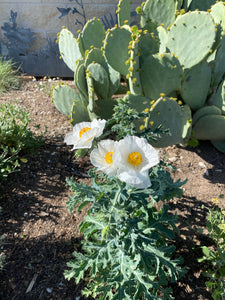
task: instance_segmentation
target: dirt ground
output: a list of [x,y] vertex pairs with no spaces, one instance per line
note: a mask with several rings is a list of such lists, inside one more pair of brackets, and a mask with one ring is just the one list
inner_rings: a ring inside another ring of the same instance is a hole
[[[25,156],[29,161],[21,165],[21,171],[10,175],[7,181],[0,185],[0,205],[3,210],[0,221],[0,233],[5,235],[4,244],[0,251],[6,255],[6,265],[0,276],[0,298],[5,300],[42,299],[78,300],[82,299],[81,292],[84,282],[77,286],[73,280],[65,281],[63,274],[67,263],[71,258],[73,250],[79,247],[81,237],[78,233],[78,225],[83,217],[84,213],[70,215],[66,207],[69,191],[65,183],[66,177],[73,177],[77,180],[83,180],[88,182],[87,171],[90,166],[88,156],[81,160],[74,158],[73,153],[63,142],[65,134],[71,130],[67,117],[59,113],[52,102],[49,94],[51,85],[59,81],[38,80],[40,81],[24,80],[21,90],[9,92],[0,97],[0,103],[17,100],[18,105],[29,109],[33,123],[41,125],[39,131],[33,127],[33,131],[39,134],[46,129],[45,138],[45,143],[37,153]],[[204,230],[207,208],[212,206],[212,198],[222,198],[225,193],[225,155],[216,150],[209,142],[201,142],[197,148],[174,146],[159,150],[161,157],[175,166],[176,170],[172,175],[174,179],[189,180],[183,187],[184,194],[181,199],[175,199],[169,203],[171,212],[178,214],[180,234],[175,240],[176,250],[176,255],[183,257],[188,273],[176,283],[171,284],[176,300],[187,299],[199,299],[208,300],[212,298],[205,285],[205,278],[202,274],[202,266],[196,262],[201,253],[200,245],[210,245],[211,241],[205,235],[198,232],[198,227]]]

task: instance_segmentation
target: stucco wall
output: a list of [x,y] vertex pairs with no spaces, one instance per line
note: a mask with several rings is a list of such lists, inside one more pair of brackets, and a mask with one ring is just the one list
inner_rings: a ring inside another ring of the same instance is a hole
[[[61,29],[63,25],[67,27],[77,36],[77,30],[82,29],[87,20],[96,17],[102,20],[106,28],[114,26],[116,22],[116,14],[117,0],[69,0],[65,1],[49,0],[0,0],[0,55],[12,57],[21,64],[23,72],[35,76],[71,76],[72,74],[69,70],[59,58],[58,47],[56,43],[57,34]],[[143,1],[132,1],[132,11]]]

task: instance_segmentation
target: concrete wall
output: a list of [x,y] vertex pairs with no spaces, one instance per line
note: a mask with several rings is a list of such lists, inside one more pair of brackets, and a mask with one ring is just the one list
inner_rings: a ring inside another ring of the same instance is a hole
[[[61,30],[62,26],[66,26],[76,35],[77,30],[81,30],[87,20],[96,17],[102,20],[106,28],[114,26],[116,22],[116,14],[117,0],[49,0],[0,0],[0,55],[11,57],[19,63],[24,73],[36,76],[72,76],[71,72],[59,58],[58,47],[56,43],[57,33]],[[135,0],[132,5],[132,10],[135,11],[135,9],[142,1]]]

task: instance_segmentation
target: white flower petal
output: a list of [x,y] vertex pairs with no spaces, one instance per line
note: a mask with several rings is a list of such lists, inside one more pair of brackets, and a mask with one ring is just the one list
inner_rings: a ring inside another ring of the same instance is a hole
[[96,137],[99,137],[102,133],[104,129],[106,121],[104,120],[99,120],[95,119],[91,122],[83,122],[76,124],[73,128],[73,129],[72,133],[67,134],[65,138],[65,142],[69,145],[73,145],[73,149],[72,150],[76,149],[87,148],[91,148],[93,139]]
[[143,189],[151,186],[151,182],[149,177],[148,174],[149,173],[143,173],[137,172],[132,174],[128,172],[125,171],[118,174],[118,178],[122,181],[125,182],[131,186],[136,188],[140,188]]
[[67,134],[66,135],[64,139],[64,142],[68,145],[73,145],[74,143],[74,137],[72,132],[71,132]]
[[106,160],[106,156],[108,153],[113,154],[115,142],[112,140],[102,140],[102,141],[98,143],[98,147],[91,152],[90,157],[91,162],[98,170],[103,172],[110,176],[115,176],[117,172],[117,170],[114,166],[113,161],[113,155],[112,158],[112,163],[107,162]]
[[141,188],[151,186],[150,180],[148,174],[148,170],[159,162],[158,156],[158,152],[148,143],[146,139],[133,136],[129,136],[119,141],[114,150],[114,163],[117,168],[117,175],[120,180],[125,182],[133,186]]

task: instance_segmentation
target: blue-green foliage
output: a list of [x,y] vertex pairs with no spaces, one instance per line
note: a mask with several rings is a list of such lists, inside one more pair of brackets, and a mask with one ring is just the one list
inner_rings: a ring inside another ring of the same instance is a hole
[[65,272],[65,277],[69,279],[74,278],[78,284],[86,276],[91,279],[82,293],[86,296],[90,295],[95,298],[104,299],[163,299],[172,299],[171,290],[168,286],[168,282],[174,282],[185,271],[178,265],[183,261],[172,257],[175,247],[167,242],[173,239],[176,231],[176,216],[168,213],[168,206],[164,206],[158,211],[154,205],[160,200],[165,201],[182,194],[180,187],[183,183],[179,181],[174,182],[160,164],[151,171],[150,176],[152,183],[151,187],[143,190],[133,189],[115,179],[108,178],[104,175],[96,175],[93,171],[89,172],[92,177],[92,185],[78,184],[72,179],[66,179],[73,193],[66,204],[71,214],[74,210],[81,211],[85,206],[89,207],[86,217],[79,227],[80,232],[84,234],[84,239],[82,243],[82,253],[76,251],[72,254],[75,258],[68,263],[69,270]]

